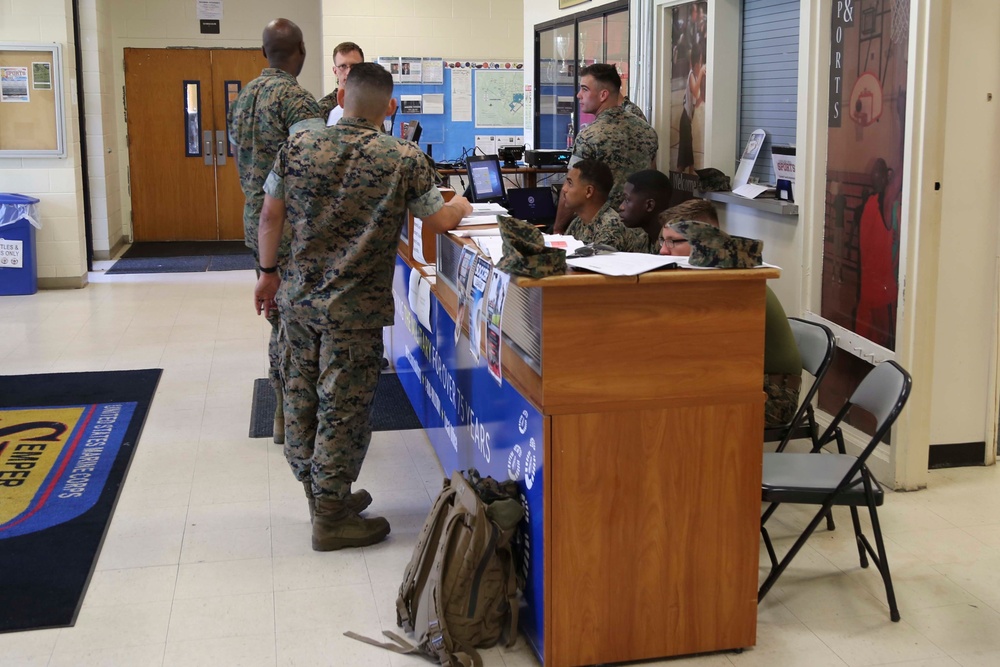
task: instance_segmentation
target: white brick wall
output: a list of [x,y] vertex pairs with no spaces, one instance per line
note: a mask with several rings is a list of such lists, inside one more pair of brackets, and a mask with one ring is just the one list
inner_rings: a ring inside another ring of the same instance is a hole
[[62,45],[63,93],[67,152],[67,158],[42,158],[0,159],[0,191],[12,191],[36,197],[41,201],[38,208],[42,229],[36,234],[38,278],[43,282],[47,278],[74,278],[86,282],[86,252],[80,169],[80,153],[73,29],[71,2],[67,0],[0,0],[0,41],[21,42],[55,42]]
[[323,91],[328,92],[336,88],[336,78],[332,70],[332,50],[339,42],[352,41],[361,45],[368,60],[381,56],[441,57],[451,60],[503,60],[522,61],[524,57],[523,32],[524,0],[375,0],[371,3],[354,0],[322,0],[323,24]]

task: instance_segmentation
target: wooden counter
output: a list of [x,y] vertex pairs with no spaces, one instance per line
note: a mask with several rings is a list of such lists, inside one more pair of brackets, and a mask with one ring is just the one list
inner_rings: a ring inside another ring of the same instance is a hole
[[[581,272],[539,280],[512,278],[517,286],[541,290],[542,305],[540,374],[522,361],[512,347],[503,348],[504,379],[535,406],[544,418],[542,506],[528,508],[542,517],[544,605],[540,612],[544,642],[529,636],[545,665],[568,666],[639,660],[753,646],[756,638],[759,508],[764,395],[762,391],[766,279],[779,276],[777,269],[740,271],[661,271],[617,279]],[[435,292],[443,309],[455,319],[457,296],[439,276]],[[472,401],[489,402],[489,396],[477,396]]]

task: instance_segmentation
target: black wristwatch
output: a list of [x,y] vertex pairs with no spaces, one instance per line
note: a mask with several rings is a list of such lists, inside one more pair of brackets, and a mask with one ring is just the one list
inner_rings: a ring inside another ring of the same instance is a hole
[[275,273],[278,268],[277,266],[269,267],[265,267],[258,265],[258,269],[261,273],[270,274]]

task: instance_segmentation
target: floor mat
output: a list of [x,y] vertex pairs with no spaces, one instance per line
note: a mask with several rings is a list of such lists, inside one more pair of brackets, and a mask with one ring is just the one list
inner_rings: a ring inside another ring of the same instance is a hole
[[162,370],[152,370],[0,376],[0,467],[6,483],[0,489],[0,571],[4,575],[0,590],[0,632],[68,626],[74,624],[120,493]]
[[[380,375],[372,410],[373,431],[407,430],[423,428],[413,409],[395,373],[387,372]],[[254,385],[249,437],[254,438],[269,438],[273,436],[273,420],[276,401],[273,391],[267,379],[256,379]]]

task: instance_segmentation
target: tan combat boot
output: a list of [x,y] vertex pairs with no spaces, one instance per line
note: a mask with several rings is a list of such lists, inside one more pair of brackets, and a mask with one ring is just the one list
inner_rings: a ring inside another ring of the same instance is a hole
[[273,443],[283,445],[285,441],[284,427],[283,400],[283,391],[280,387],[275,389],[276,405],[273,424]]
[[381,517],[369,518],[362,518],[350,509],[346,501],[326,495],[315,498],[316,509],[312,529],[312,549],[318,551],[330,551],[345,548],[368,546],[383,540],[390,533],[390,526],[387,520]]
[[[359,514],[367,508],[372,502],[372,495],[363,489],[356,492],[351,493],[346,502],[350,510],[357,514]],[[315,498],[312,491],[311,482],[307,480],[302,482],[308,502],[310,519],[311,523],[314,519],[316,506],[315,505]]]

